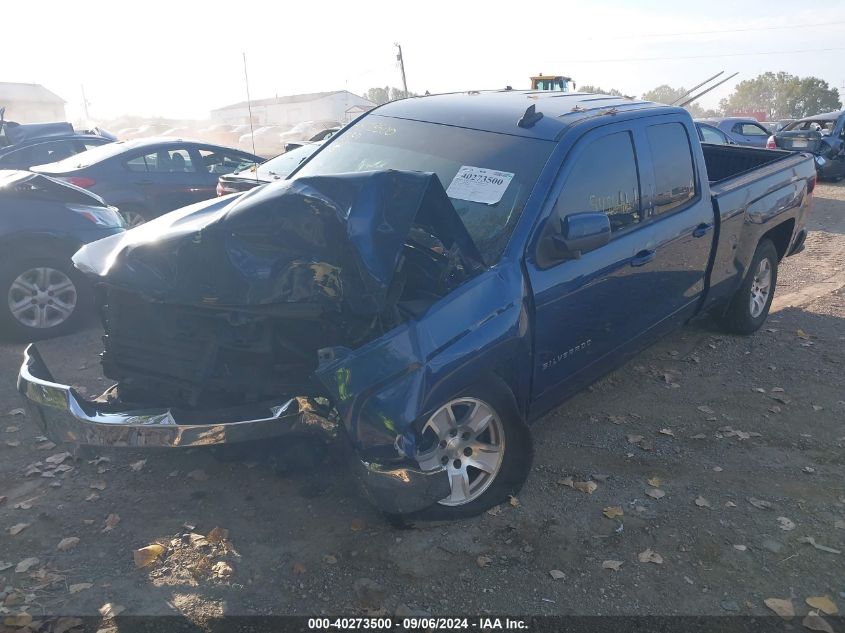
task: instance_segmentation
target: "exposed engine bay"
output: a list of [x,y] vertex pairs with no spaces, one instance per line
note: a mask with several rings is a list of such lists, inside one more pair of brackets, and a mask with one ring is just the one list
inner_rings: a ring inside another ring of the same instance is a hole
[[276,183],[232,199],[223,199],[178,210],[127,233],[103,240],[81,250],[73,260],[80,269],[95,277],[104,330],[103,375],[118,382],[117,395],[124,402],[203,409],[262,401],[282,395],[321,396],[325,390],[313,377],[321,349],[336,347],[357,348],[416,316],[483,268],[482,259],[435,174],[382,171],[300,179]]

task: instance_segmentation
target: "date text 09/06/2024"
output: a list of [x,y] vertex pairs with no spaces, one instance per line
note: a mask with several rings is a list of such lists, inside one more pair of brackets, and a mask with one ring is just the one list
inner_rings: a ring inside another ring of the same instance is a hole
[[390,618],[308,618],[308,630],[389,630],[393,629],[406,630],[442,630],[446,629],[487,631],[492,630],[528,630],[528,625],[523,619],[490,617],[473,618],[459,617],[454,618],[434,617],[407,617],[400,620],[394,620]]

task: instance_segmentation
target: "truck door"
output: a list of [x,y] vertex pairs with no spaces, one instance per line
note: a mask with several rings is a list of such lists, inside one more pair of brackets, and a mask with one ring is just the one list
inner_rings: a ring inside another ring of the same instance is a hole
[[[541,225],[525,260],[535,300],[533,399],[537,413],[556,405],[561,399],[626,360],[628,353],[637,350],[658,335],[663,326],[693,311],[702,288],[707,257],[681,252],[689,234],[712,216],[699,217],[698,211],[680,221],[652,214],[655,186],[645,129],[622,123],[604,126],[584,135],[569,152],[544,215],[548,219]],[[607,213],[611,227],[610,242],[576,258],[550,262],[542,253],[545,234],[559,225],[561,217],[586,211]],[[685,198],[682,206],[674,206],[677,219],[701,198]],[[712,237],[712,225],[702,233]],[[689,153],[689,141],[682,146]],[[652,133],[660,136],[662,129]]]

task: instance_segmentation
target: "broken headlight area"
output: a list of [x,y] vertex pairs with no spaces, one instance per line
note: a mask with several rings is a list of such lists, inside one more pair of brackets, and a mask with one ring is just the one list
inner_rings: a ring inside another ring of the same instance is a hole
[[322,396],[326,391],[314,376],[320,348],[357,348],[418,315],[484,267],[481,257],[435,174],[384,171],[305,178],[264,186],[232,201],[205,203],[171,213],[118,237],[87,246],[74,257],[78,267],[98,280],[105,336],[102,362],[105,375],[117,381],[120,401],[157,405],[205,408],[261,401],[281,395]]

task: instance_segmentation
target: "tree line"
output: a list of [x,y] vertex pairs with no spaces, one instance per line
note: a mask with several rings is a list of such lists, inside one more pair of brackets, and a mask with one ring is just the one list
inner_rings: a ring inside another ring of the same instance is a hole
[[[705,109],[695,101],[685,106],[695,118],[703,118],[732,115],[737,113],[764,112],[766,120],[801,118],[842,108],[839,91],[820,78],[811,76],[801,77],[784,72],[766,72],[754,78],[739,82],[731,94],[720,101],[718,109]],[[642,99],[662,103],[671,103],[679,99],[687,93],[687,89],[663,84],[642,94]],[[413,93],[407,93],[397,88],[387,86],[383,88],[370,88],[364,96],[378,105],[394,100],[417,95]],[[608,90],[594,85],[582,85],[578,91],[631,97],[614,88]]]

